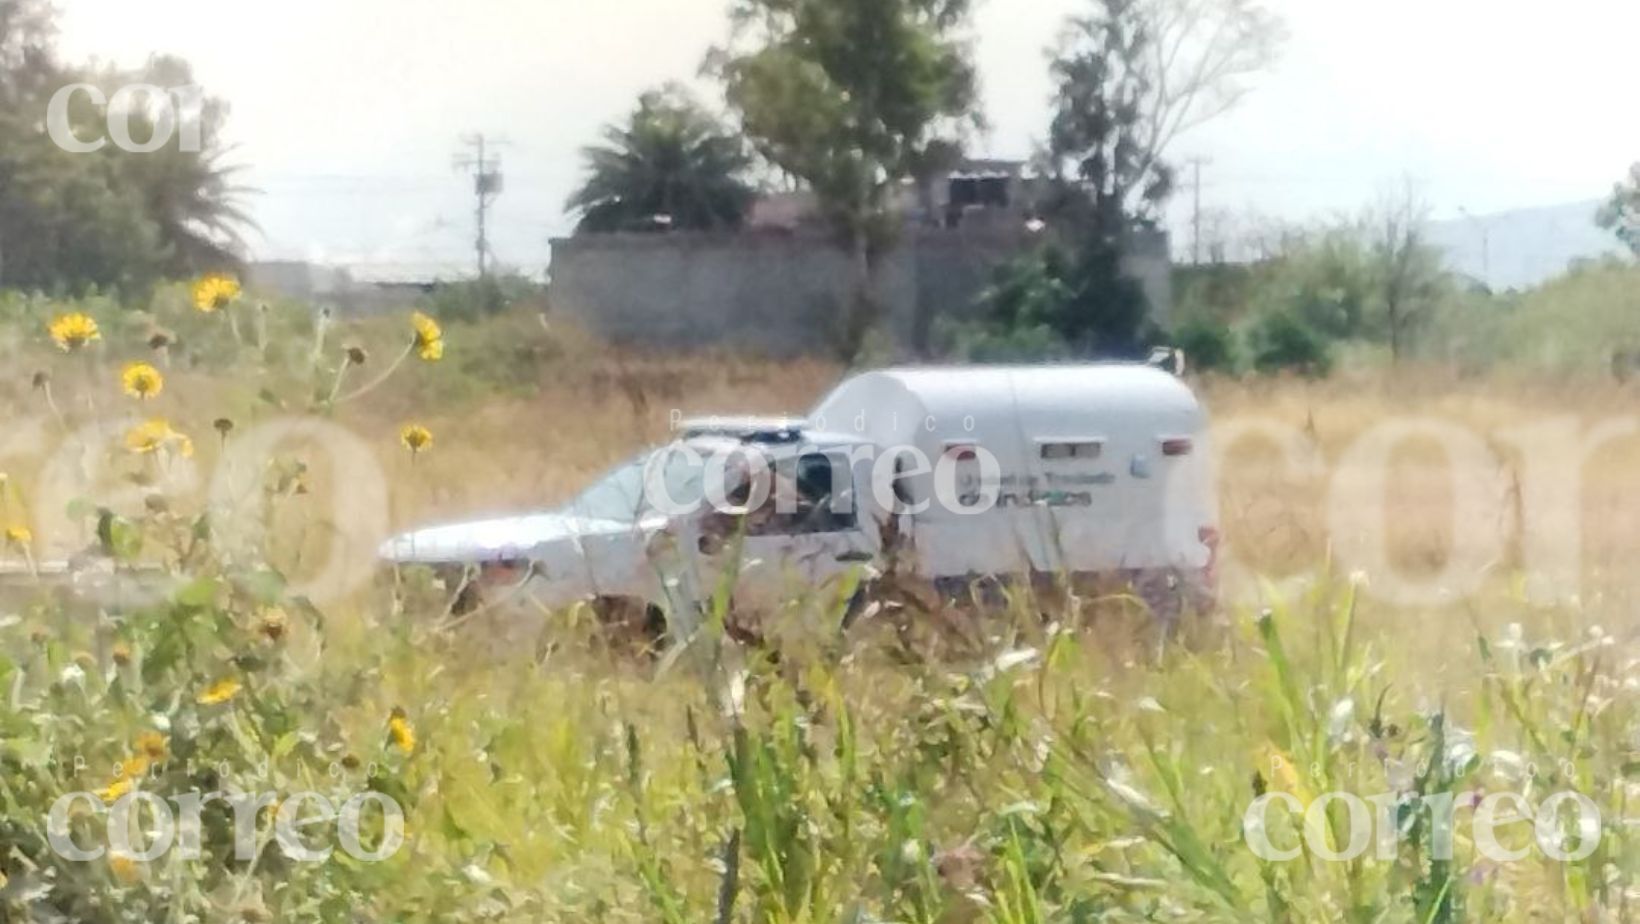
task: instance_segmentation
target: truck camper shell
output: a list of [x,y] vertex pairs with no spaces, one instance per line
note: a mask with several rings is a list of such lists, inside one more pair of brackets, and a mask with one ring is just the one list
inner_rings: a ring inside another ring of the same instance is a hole
[[[1204,568],[1212,555],[1204,541],[1213,529],[1203,408],[1185,383],[1165,371],[1137,363],[1053,366],[909,368],[870,372],[846,380],[818,405],[808,421],[816,440],[826,431],[866,440],[885,452],[911,446],[923,458],[952,469],[958,495],[972,501],[977,493],[995,498],[994,506],[979,514],[966,514],[941,501],[934,471],[909,472],[902,496],[923,508],[912,517],[921,568],[935,576],[1033,571],[1112,572],[1167,568]],[[996,461],[995,472],[982,472],[981,449]]]

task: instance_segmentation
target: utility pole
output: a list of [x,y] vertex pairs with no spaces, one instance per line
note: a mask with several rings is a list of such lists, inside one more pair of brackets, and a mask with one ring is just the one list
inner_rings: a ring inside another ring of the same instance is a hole
[[1481,241],[1482,281],[1489,289],[1491,285],[1490,272],[1490,229],[1487,222],[1471,213],[1466,207],[1459,206],[1459,213],[1478,229]]
[[1193,157],[1189,161],[1193,168],[1193,197],[1194,201],[1192,223],[1193,230],[1192,253],[1192,263],[1199,266],[1202,261],[1201,238],[1202,224],[1202,166],[1211,163],[1209,159],[1201,157]]
[[477,234],[475,244],[478,276],[481,280],[487,277],[489,250],[487,234],[488,207],[502,190],[503,182],[499,156],[488,154],[487,138],[481,133],[463,137],[462,142],[472,153],[467,156],[458,157],[455,163],[457,169],[471,170],[474,178],[474,188],[476,199],[476,224]]

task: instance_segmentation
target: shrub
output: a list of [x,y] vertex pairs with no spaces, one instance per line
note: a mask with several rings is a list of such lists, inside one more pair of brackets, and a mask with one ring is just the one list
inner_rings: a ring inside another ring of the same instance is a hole
[[1240,366],[1239,346],[1231,329],[1223,323],[1207,319],[1197,318],[1184,323],[1173,333],[1172,344],[1184,352],[1190,367],[1203,371],[1235,372]]
[[442,320],[455,321],[475,321],[498,314],[519,303],[532,300],[544,302],[541,285],[523,276],[510,274],[454,282],[440,285],[424,300],[422,308]]
[[974,360],[1035,360],[1073,356],[1137,356],[1147,339],[1147,302],[1138,284],[1121,273],[1119,253],[1111,246],[1091,242],[1074,251],[1056,242],[1002,263],[994,272],[993,284],[980,298],[985,313],[980,321],[952,326],[948,340],[956,354]]
[[1332,359],[1330,346],[1325,338],[1291,312],[1276,311],[1265,314],[1255,324],[1250,335],[1254,368],[1265,375],[1289,370],[1311,378],[1325,377],[1331,371]]

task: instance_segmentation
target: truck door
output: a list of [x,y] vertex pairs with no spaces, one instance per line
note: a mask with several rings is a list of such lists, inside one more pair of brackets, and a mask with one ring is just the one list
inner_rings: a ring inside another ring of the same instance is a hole
[[787,602],[839,593],[842,578],[854,569],[872,562],[875,556],[874,542],[862,526],[855,484],[847,453],[814,451],[775,461],[773,489],[768,500],[745,517],[741,569],[734,596],[736,608],[773,612]]

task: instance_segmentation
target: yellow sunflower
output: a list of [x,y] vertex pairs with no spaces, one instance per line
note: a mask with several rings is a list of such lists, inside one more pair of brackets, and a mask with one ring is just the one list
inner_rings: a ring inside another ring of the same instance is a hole
[[167,737],[158,731],[145,731],[138,735],[135,741],[135,749],[142,755],[152,762],[161,762],[166,758],[168,750]]
[[240,283],[233,276],[222,274],[209,274],[196,281],[191,289],[195,307],[201,312],[212,313],[228,305],[241,295]]
[[239,681],[233,678],[224,678],[216,682],[197,695],[196,702],[201,705],[214,705],[222,703],[234,697],[242,689]]
[[433,441],[433,436],[430,430],[421,425],[412,423],[404,426],[400,433],[401,442],[413,454],[418,454],[431,446]]
[[129,885],[134,884],[143,878],[143,866],[130,856],[113,852],[109,856],[109,865],[112,872],[121,882]]
[[288,618],[285,610],[275,607],[267,610],[263,613],[259,622],[259,630],[261,634],[271,641],[277,642],[284,637],[288,628]]
[[31,545],[33,538],[31,530],[25,525],[12,525],[4,528],[4,538],[6,543],[19,547],[26,547]]
[[95,794],[105,803],[113,803],[128,793],[134,788],[133,777],[129,776],[122,776],[106,787],[97,790]]
[[414,347],[421,359],[428,361],[436,361],[442,358],[444,350],[442,329],[436,320],[421,312],[415,312],[411,318],[415,333]]
[[156,396],[164,389],[164,378],[154,366],[144,362],[134,362],[127,365],[122,372],[121,377],[122,390],[129,396],[141,400],[151,399]]
[[167,448],[186,458],[194,454],[194,444],[189,436],[173,429],[167,421],[161,418],[154,418],[133,427],[125,434],[125,445],[128,451],[139,454],[149,454]]
[[144,754],[140,753],[122,761],[115,775],[120,779],[134,779],[140,777],[147,772],[151,764],[150,759]]
[[416,737],[414,729],[403,709],[395,707],[389,721],[389,736],[392,744],[405,754],[409,754],[414,750],[416,743]]
[[74,351],[84,347],[87,343],[101,339],[99,328],[95,320],[82,312],[73,312],[58,316],[48,324],[48,332],[53,341],[64,351]]

